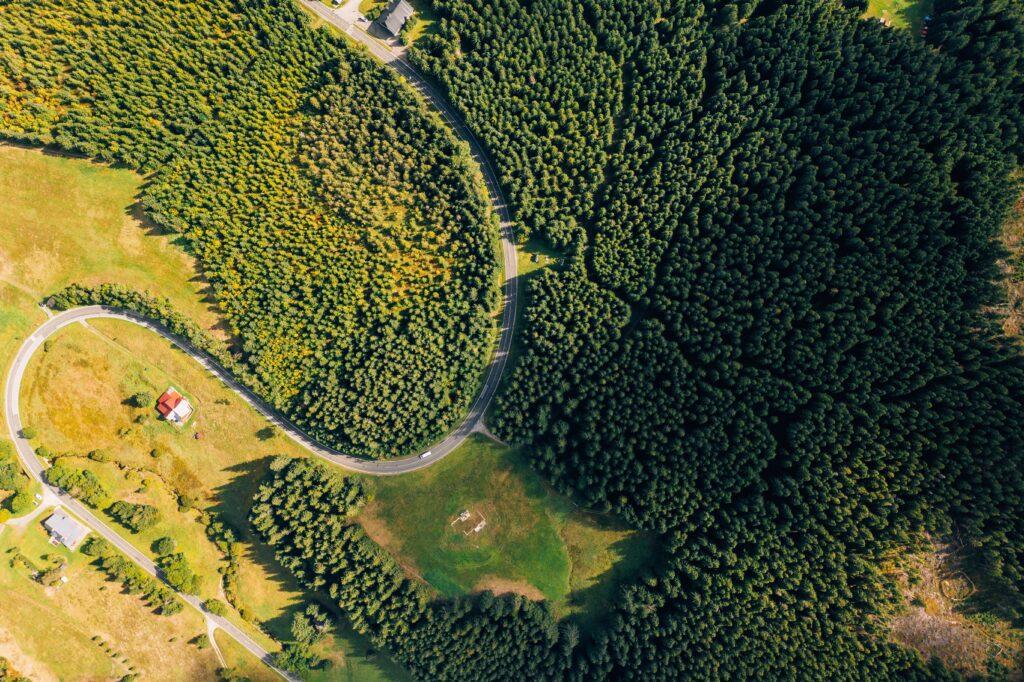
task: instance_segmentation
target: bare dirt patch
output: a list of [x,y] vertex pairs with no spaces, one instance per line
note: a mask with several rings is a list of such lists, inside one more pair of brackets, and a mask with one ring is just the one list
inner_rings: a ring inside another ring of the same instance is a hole
[[936,656],[948,667],[969,676],[989,674],[1000,668],[1008,674],[1008,679],[1022,680],[1021,664],[1024,645],[1021,632],[1010,623],[974,609],[972,599],[979,588],[962,567],[962,557],[954,545],[929,539],[919,550],[900,553],[887,572],[893,577],[904,602],[889,624],[893,641],[918,651],[926,660]]
[[497,595],[513,593],[522,595],[533,601],[540,601],[545,598],[543,593],[536,587],[523,581],[517,581],[503,578],[496,576],[488,575],[481,578],[474,586],[473,592],[490,591]]

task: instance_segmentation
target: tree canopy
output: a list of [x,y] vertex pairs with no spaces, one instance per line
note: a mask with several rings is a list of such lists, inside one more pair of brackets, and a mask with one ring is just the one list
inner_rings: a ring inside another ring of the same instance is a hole
[[[440,31],[423,41],[415,60],[443,84],[490,151],[513,197],[525,228],[565,251],[568,262],[530,280],[522,354],[500,398],[495,430],[530,447],[535,463],[560,489],[666,535],[667,557],[657,576],[628,588],[611,628],[594,639],[579,662],[588,675],[646,679],[903,678],[925,673],[916,657],[888,645],[875,617],[886,597],[876,560],[918,531],[958,532],[971,554],[1019,596],[1021,590],[1024,364],[984,312],[998,299],[995,238],[1008,208],[1010,174],[1022,159],[1024,41],[1019,4],[1000,0],[939,0],[927,39],[860,19],[856,4],[817,0],[772,1],[436,0]],[[565,172],[581,171],[590,189],[529,180],[551,173],[552,160]],[[588,67],[602,64],[599,87]],[[558,207],[539,216],[535,205]]]
[[454,426],[472,400],[490,348],[497,295],[496,226],[468,150],[400,79],[324,31],[313,30],[292,0],[174,1],[141,6],[112,0],[87,0],[72,6],[53,0],[0,3],[0,135],[47,144],[149,173],[140,201],[159,228],[174,230],[199,261],[249,384],[314,437],[353,454],[380,457],[403,454]]

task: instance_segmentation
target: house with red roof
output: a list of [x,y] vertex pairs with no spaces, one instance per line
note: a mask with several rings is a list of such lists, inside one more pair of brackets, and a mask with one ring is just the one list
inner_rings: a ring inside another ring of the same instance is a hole
[[166,420],[179,426],[183,425],[193,414],[193,409],[188,400],[172,387],[169,387],[158,400],[157,405],[157,409]]

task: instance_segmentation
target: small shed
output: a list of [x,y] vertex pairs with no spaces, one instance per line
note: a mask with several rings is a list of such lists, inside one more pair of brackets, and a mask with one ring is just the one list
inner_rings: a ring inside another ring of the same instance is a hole
[[406,0],[392,0],[379,16],[378,20],[379,24],[393,36],[397,37],[408,20],[411,18],[415,11],[411,4]]
[[51,536],[51,540],[62,544],[69,549],[73,550],[77,548],[89,533],[88,529],[62,511],[57,511],[45,520],[43,524]]

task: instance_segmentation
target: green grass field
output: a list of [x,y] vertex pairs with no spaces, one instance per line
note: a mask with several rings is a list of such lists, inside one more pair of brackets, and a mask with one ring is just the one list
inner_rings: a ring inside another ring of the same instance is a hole
[[147,471],[121,468],[116,462],[101,463],[82,457],[65,457],[60,460],[69,466],[90,471],[97,476],[109,494],[109,499],[152,505],[160,512],[160,521],[150,529],[134,534],[102,510],[96,512],[109,525],[118,529],[121,536],[126,537],[154,561],[158,556],[149,548],[158,539],[165,536],[173,538],[177,546],[177,550],[185,555],[192,569],[203,578],[200,595],[203,599],[212,598],[224,600],[217,571],[223,563],[221,554],[213,543],[208,540],[197,520],[198,511],[180,511],[175,496],[170,493],[159,477]]
[[[275,636],[287,638],[292,614],[312,598],[276,563],[271,550],[249,533],[247,518],[249,503],[270,459],[276,455],[305,456],[305,452],[284,435],[264,432],[268,422],[190,358],[146,329],[118,320],[94,320],[88,328],[76,324],[54,335],[49,350],[35,355],[27,372],[22,397],[24,418],[39,431],[38,442],[58,453],[84,454],[95,449],[107,450],[114,462],[103,464],[76,458],[73,464],[94,471],[115,498],[150,504],[160,509],[163,522],[140,535],[121,533],[147,554],[152,541],[165,535],[174,537],[195,571],[203,577],[203,597],[220,597],[218,568],[225,563],[194,512],[178,512],[177,493],[197,496],[200,508],[223,518],[240,533],[239,592],[241,604]],[[344,670],[363,679],[396,679],[402,673],[382,657],[367,658],[368,643],[354,632],[342,631],[335,635],[323,654],[336,661],[335,671]],[[125,398],[143,389],[156,396],[170,384],[185,392],[197,410],[192,421],[182,430],[156,418],[154,410],[140,410],[125,404]],[[276,648],[271,641],[250,628],[250,634],[270,649]],[[236,611],[230,617],[243,626]]]
[[[89,557],[50,544],[40,522],[49,514],[45,512],[25,528],[0,527],[0,655],[10,659],[18,671],[34,680],[53,680],[116,679],[137,670],[144,679],[165,680],[194,679],[213,679],[218,663],[212,651],[199,651],[187,641],[205,630],[201,616],[190,608],[172,617],[154,615],[139,597],[122,593],[119,585],[106,581],[102,573],[88,564]],[[15,558],[20,555],[37,568],[53,566],[59,556],[66,561],[66,584],[46,588],[31,578],[32,571]]]
[[867,17],[883,19],[895,28],[911,29],[916,32],[920,30],[923,18],[932,12],[933,0],[869,0],[868,9],[866,13]]
[[193,259],[140,215],[135,199],[143,179],[135,173],[82,160],[53,155],[36,150],[0,144],[0,226],[0,281],[37,301],[69,283],[95,284],[115,281],[171,299],[180,311],[208,329],[219,323],[218,313],[204,298],[202,282]]
[[177,308],[208,329],[219,324],[218,314],[204,298],[202,281],[193,262],[168,236],[159,234],[138,217],[135,198],[143,179],[133,172],[111,168],[80,159],[69,158],[22,147],[0,144],[0,267],[0,369],[5,374],[16,349],[32,329],[47,319],[37,305],[45,296],[73,282],[92,284],[115,281],[171,299]]
[[[80,454],[104,448],[131,471],[128,479],[111,465],[99,467],[110,487],[161,508],[165,521],[157,530],[135,538],[137,547],[148,552],[150,535],[173,534],[210,591],[219,584],[213,547],[192,514],[179,514],[171,490],[188,492],[201,498],[201,507],[223,516],[236,528],[247,529],[248,502],[263,473],[267,459],[276,454],[299,455],[303,452],[282,436],[257,436],[267,422],[188,358],[155,335],[131,324],[100,320],[87,327],[75,325],[54,338],[49,351],[37,353],[25,381],[21,404],[27,421],[40,431],[40,443],[56,451]],[[170,298],[178,309],[214,332],[220,318],[204,299],[203,286],[191,259],[165,235],[158,234],[135,217],[135,198],[142,179],[134,173],[31,149],[0,145],[0,300],[0,366],[4,373],[23,338],[47,318],[37,305],[43,297],[69,283],[118,282]],[[249,536],[240,546],[239,585],[247,607],[276,636],[286,636],[293,611],[302,608],[309,596],[275,562],[269,550]],[[205,438],[194,440],[194,430],[179,431],[151,416],[137,424],[140,413],[122,402],[139,389],[157,394],[173,384],[185,392],[198,408],[194,424]],[[332,641],[339,669],[366,679],[401,676],[387,661],[365,659],[366,642],[353,633],[342,633]],[[52,655],[45,663],[59,668],[74,659]],[[10,627],[8,613],[0,608],[0,636]],[[160,481],[142,489],[142,481],[159,476]],[[270,640],[252,632],[265,645]]]
[[[585,623],[602,614],[617,585],[637,571],[652,550],[648,538],[616,524],[576,510],[571,501],[551,491],[518,453],[477,436],[439,463],[423,471],[396,477],[368,479],[373,499],[358,518],[371,536],[392,552],[407,569],[447,596],[488,589],[498,592],[517,592],[533,598],[550,600],[559,615],[573,616]],[[477,534],[471,530],[483,519],[487,525]],[[470,511],[470,518],[463,522],[457,519],[461,512]]]
[[[94,449],[105,449],[118,465],[79,460],[97,473],[115,496],[154,505],[162,511],[162,524],[132,539],[145,552],[154,538],[171,534],[204,580],[203,596],[218,596],[220,557],[193,512],[178,512],[175,497],[184,492],[197,497],[199,508],[222,517],[242,533],[239,587],[242,604],[276,637],[287,637],[292,613],[311,599],[248,532],[247,506],[272,456],[305,456],[305,452],[281,434],[266,434],[264,419],[179,350],[148,331],[122,321],[98,320],[64,329],[32,361],[23,387],[22,408],[27,423],[39,431],[37,442],[57,452],[83,455]],[[551,600],[561,614],[588,620],[601,612],[617,583],[637,570],[649,550],[646,538],[575,512],[569,501],[550,492],[518,455],[483,441],[474,441],[440,465],[420,474],[375,481],[376,499],[363,521],[376,527],[376,537],[411,569],[447,595],[481,589],[512,590]],[[150,234],[131,214],[140,179],[132,173],[31,150],[0,146],[0,184],[7,192],[0,213],[0,352],[5,369],[22,338],[46,318],[36,304],[44,295],[70,282],[121,282],[170,297],[178,308],[211,329],[218,323],[216,313],[205,301],[192,262],[165,236]],[[397,679],[403,673],[352,632],[338,631],[323,651],[336,664],[317,679]],[[124,401],[138,390],[157,395],[170,384],[185,392],[196,407],[195,419],[182,431],[156,419],[152,410],[138,410]],[[479,536],[456,532],[448,517],[467,507],[485,515],[489,526]],[[525,276],[550,264],[552,255],[543,253],[535,260],[529,254],[520,259]],[[44,197],[59,191],[72,198],[56,207]],[[0,609],[0,630],[9,625]]]

